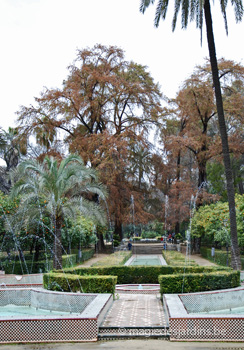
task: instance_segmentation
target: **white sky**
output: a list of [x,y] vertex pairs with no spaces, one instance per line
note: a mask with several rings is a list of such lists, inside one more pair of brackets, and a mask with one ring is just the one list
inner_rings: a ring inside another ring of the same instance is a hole
[[[169,97],[174,97],[180,85],[191,73],[196,65],[204,63],[204,57],[208,56],[205,27],[203,31],[203,46],[200,45],[200,32],[195,27],[195,23],[190,24],[187,30],[181,30],[180,15],[178,24],[174,33],[171,32],[172,13],[168,12],[166,21],[161,22],[158,29],[153,28],[155,5],[150,7],[143,16],[139,11],[140,0],[0,0],[0,43],[1,47],[0,64],[0,93],[1,103],[0,126],[6,130],[10,126],[15,126],[16,113],[20,105],[28,106],[34,101],[33,97],[39,95],[44,86],[50,87],[59,87],[68,74],[67,67],[76,58],[76,49],[92,47],[97,43],[105,45],[114,45],[124,49],[127,59],[147,66],[155,82],[159,82],[162,92]],[[234,60],[243,64],[244,52],[243,43],[244,21],[240,24],[236,24],[234,20],[233,9],[229,8],[228,14],[229,26],[229,37],[225,36],[224,22],[216,0],[212,8],[217,56]]]

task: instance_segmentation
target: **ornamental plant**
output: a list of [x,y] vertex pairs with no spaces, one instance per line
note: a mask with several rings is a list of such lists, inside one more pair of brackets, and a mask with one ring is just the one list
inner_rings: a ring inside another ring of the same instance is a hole
[[[228,202],[218,202],[213,204],[207,205],[201,207],[196,211],[192,220],[191,231],[191,235],[196,237],[200,237],[205,240],[211,242],[218,242],[222,246],[231,246],[230,232],[229,215]],[[239,245],[243,250],[244,246],[244,195],[235,195],[236,204],[237,222],[238,240]]]

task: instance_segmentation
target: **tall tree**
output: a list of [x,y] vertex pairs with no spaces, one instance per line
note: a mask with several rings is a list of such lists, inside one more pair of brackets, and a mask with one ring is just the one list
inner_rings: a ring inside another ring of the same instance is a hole
[[75,218],[79,215],[90,216],[103,223],[105,222],[104,218],[104,214],[100,206],[89,200],[88,194],[98,194],[101,198],[105,198],[106,192],[104,188],[97,180],[96,172],[93,169],[85,167],[82,160],[79,156],[71,155],[59,163],[53,158],[46,157],[43,164],[34,159],[21,162],[13,175],[19,180],[14,185],[10,194],[14,197],[21,195],[21,199],[19,207],[19,212],[16,216],[25,214],[26,220],[30,223],[42,221],[45,216],[49,217],[52,223],[53,229],[53,265],[54,269],[58,269],[62,268],[62,254],[63,250],[61,232],[65,217]]
[[[201,1],[194,1],[186,2],[182,0],[175,0],[175,8],[172,25],[173,32],[175,28],[180,7],[182,11],[181,20],[182,28],[186,28],[188,24],[188,20],[195,20],[198,28],[202,31],[203,21],[203,14],[205,19],[210,60],[214,86],[218,117],[219,128],[221,137],[227,187],[230,220],[231,236],[231,248],[232,252],[231,257],[231,264],[234,269],[241,269],[240,251],[238,246],[235,201],[235,196],[229,151],[228,138],[226,128],[221,90],[219,76],[217,60],[214,37],[210,4],[209,0]],[[168,7],[168,0],[159,0],[156,8],[155,25],[159,25],[160,18],[165,19]],[[232,0],[231,4],[234,6],[235,16],[237,22],[242,20],[243,10],[242,0]],[[228,1],[224,1],[220,0],[220,4],[225,23],[226,33],[228,30],[226,13],[226,9]],[[149,5],[154,3],[154,0],[142,0],[140,10],[143,14]]]
[[22,107],[19,113],[19,124],[23,134],[32,134],[41,135],[40,130],[48,130],[49,134],[44,136],[56,136],[60,130],[69,149],[73,153],[79,153],[86,163],[90,164],[100,171],[101,179],[108,187],[110,197],[108,201],[109,209],[115,228],[116,233],[121,235],[123,221],[130,203],[131,184],[127,176],[131,164],[130,145],[140,139],[147,139],[149,127],[157,123],[161,114],[161,95],[158,84],[154,83],[153,79],[145,67],[135,63],[125,61],[123,51],[117,47],[97,45],[91,49],[78,50],[76,61],[69,67],[69,74],[61,89],[45,89],[40,98],[36,98],[36,106]]

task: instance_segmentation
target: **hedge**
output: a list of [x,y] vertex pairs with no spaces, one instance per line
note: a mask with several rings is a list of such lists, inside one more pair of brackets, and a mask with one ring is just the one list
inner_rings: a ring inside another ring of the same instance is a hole
[[[35,261],[28,260],[20,261],[19,260],[13,261],[6,260],[5,262],[1,264],[6,274],[26,274],[35,273],[46,272],[51,270],[53,266],[53,262],[49,260]],[[77,255],[74,254],[70,255],[66,255],[62,256],[62,263],[64,267],[71,267],[75,265],[76,265],[76,256]]]
[[[17,254],[14,260],[9,261],[7,257],[1,258],[0,260],[1,264],[1,269],[3,269],[6,274],[25,274],[34,273],[47,272],[53,269],[53,263],[50,257],[45,260],[33,261],[33,255],[28,253],[24,255],[25,260],[22,262],[20,262]],[[78,250],[77,254],[63,255],[62,258],[62,264],[64,268],[72,267],[76,265],[78,260]],[[89,259],[93,256],[95,252],[94,248],[83,249],[82,254],[81,261],[85,261]],[[44,257],[44,253],[42,253],[41,256]]]
[[193,266],[197,266],[198,264],[193,260],[188,260],[186,256],[179,252],[175,251],[168,251],[163,250],[162,253],[164,258],[168,265],[175,266],[186,266],[184,265]]
[[[95,249],[93,248],[88,248],[83,250],[82,251],[82,255],[80,261],[81,262],[83,262],[88,260],[93,257],[95,253]],[[78,252],[77,253],[78,255]]]
[[[164,275],[180,273],[197,273],[210,272],[227,269],[229,272],[229,268],[209,266],[210,267],[198,266],[169,266],[121,266],[99,267],[77,267],[70,269],[64,269],[64,272],[68,273],[82,276],[87,275],[110,275],[118,277],[118,284],[136,284],[149,283],[158,284],[158,275]],[[57,270],[57,272],[62,272],[61,270]]]
[[175,293],[184,293],[205,291],[223,289],[234,288],[240,286],[240,271],[235,271],[229,269],[229,271],[217,271],[206,273],[191,273],[168,275],[162,275],[158,278],[160,285],[160,294]]
[[2,264],[1,268],[5,271],[6,274],[16,274],[20,275],[24,274],[37,273],[44,272],[48,270],[50,265],[48,264],[51,262],[41,261],[36,262],[28,261],[22,262],[18,261],[12,262],[14,261],[6,261]]
[[43,280],[44,288],[46,289],[59,291],[70,292],[75,292],[79,291],[85,293],[110,293],[115,294],[115,288],[117,281],[117,276],[80,276],[71,274],[57,273],[48,273],[43,275]]
[[[225,251],[215,249],[215,255],[216,256],[212,257],[211,252],[211,248],[203,247],[201,247],[200,250],[201,256],[217,264],[222,266],[226,266],[227,264],[227,252]],[[228,266],[231,266],[231,254],[229,250],[228,259]],[[242,270],[243,268],[244,270],[244,257],[241,257]]]

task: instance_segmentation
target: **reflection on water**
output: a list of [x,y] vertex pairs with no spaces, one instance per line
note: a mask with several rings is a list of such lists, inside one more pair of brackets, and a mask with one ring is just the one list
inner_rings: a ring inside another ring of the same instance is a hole
[[52,315],[55,316],[70,315],[70,312],[60,311],[54,311],[42,309],[37,309],[33,307],[29,306],[28,306],[27,306],[5,305],[7,306],[1,306],[0,309],[0,316],[2,317],[6,317],[27,316],[48,316]]
[[[244,314],[244,306],[240,306],[242,307],[239,307],[227,309],[216,310],[207,312],[203,312],[203,314],[217,315],[222,314],[228,315],[228,314],[232,315],[230,314]],[[202,312],[201,313],[202,315]]]
[[161,261],[158,257],[146,256],[138,256],[134,258],[130,265],[150,265],[148,266],[162,265]]

